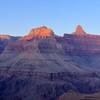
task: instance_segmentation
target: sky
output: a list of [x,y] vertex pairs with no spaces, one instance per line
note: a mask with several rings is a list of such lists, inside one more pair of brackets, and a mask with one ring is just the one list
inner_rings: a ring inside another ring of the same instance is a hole
[[74,31],[75,31],[75,26],[79,24],[82,25],[86,32],[93,34],[100,34],[100,0],[0,0],[0,34],[6,34],[18,36],[26,35],[32,28],[42,26],[46,26],[51,28],[54,30],[55,34],[61,35],[65,33],[70,33]]

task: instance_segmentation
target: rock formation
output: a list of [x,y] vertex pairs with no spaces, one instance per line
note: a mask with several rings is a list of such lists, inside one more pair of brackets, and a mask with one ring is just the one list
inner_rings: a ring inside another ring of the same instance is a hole
[[35,37],[39,38],[43,38],[50,37],[54,36],[54,32],[50,29],[45,26],[43,26],[38,28],[34,28],[28,33],[29,34],[25,36],[20,39],[21,40],[30,40],[34,37],[37,38]]
[[84,31],[80,25],[79,24],[74,34],[64,34],[64,36],[59,36],[55,35],[53,31],[50,29],[46,27],[41,27],[32,29],[26,36],[22,37],[16,37],[6,38],[0,39],[0,92],[0,100],[33,100],[31,99],[38,100],[54,100],[65,92],[66,92],[71,89],[72,90],[82,93],[91,93],[95,92],[100,91],[100,36],[98,35],[94,35],[88,34]]
[[79,36],[83,36],[87,34],[84,30],[81,25],[77,25],[75,32],[72,34]]

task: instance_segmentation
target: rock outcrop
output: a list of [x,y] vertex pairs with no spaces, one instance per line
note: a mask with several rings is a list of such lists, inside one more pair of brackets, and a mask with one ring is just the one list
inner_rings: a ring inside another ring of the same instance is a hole
[[84,30],[81,25],[77,25],[77,28],[76,26],[75,32],[73,32],[74,35],[79,36],[84,36],[88,34],[84,31]]
[[40,38],[53,37],[54,35],[53,29],[52,31],[51,29],[46,27],[47,26],[43,26],[38,28],[34,28],[28,33],[29,34],[19,39],[22,40],[30,40],[34,38]]
[[7,39],[7,40],[11,38],[11,36],[9,35],[0,35],[0,40],[4,40]]
[[87,34],[86,33],[82,27],[81,25],[77,25],[75,32],[75,34],[79,35],[83,34]]

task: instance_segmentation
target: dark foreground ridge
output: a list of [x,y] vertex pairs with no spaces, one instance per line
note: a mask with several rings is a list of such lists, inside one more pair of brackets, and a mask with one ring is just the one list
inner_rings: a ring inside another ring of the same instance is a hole
[[54,100],[58,99],[62,95],[70,90],[80,93],[84,93],[84,94],[100,92],[100,36],[98,35],[92,35],[85,32],[83,28],[79,25],[78,25],[75,31],[71,34],[64,34],[64,36],[58,36],[54,33],[52,29],[48,28],[45,26],[37,28],[33,28],[27,35],[20,37],[16,37],[8,35],[0,35],[0,100]]

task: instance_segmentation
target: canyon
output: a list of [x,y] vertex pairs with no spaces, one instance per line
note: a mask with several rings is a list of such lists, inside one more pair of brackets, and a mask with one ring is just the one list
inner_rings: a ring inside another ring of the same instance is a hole
[[75,30],[75,31],[69,34],[65,33],[63,36],[59,36],[55,34],[53,30],[45,26],[42,26],[37,28],[33,28],[29,33],[24,36],[19,36],[19,37],[7,35],[0,35],[0,100],[55,100],[65,93],[70,90],[77,92],[86,94],[91,93],[95,93],[100,92],[100,35],[95,35],[85,32],[81,25],[78,25]]

